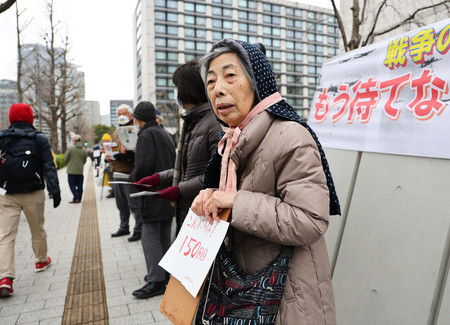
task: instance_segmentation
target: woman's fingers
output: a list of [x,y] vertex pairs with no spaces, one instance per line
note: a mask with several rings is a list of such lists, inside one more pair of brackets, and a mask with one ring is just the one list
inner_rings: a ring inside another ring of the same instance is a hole
[[214,191],[211,189],[204,189],[206,190],[201,190],[194,200],[191,206],[192,211],[199,216],[203,216],[208,217],[209,213],[208,203],[207,203],[210,197],[213,193]]

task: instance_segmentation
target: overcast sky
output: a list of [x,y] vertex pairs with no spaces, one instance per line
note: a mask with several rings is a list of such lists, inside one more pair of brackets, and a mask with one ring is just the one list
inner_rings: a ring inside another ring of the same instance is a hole
[[[133,99],[133,41],[132,18],[136,3],[136,0],[55,0],[55,16],[61,23],[61,37],[68,35],[72,47],[70,51],[73,63],[79,66],[79,70],[85,72],[86,100],[100,101],[101,115],[109,114],[109,100],[114,99]],[[16,80],[16,63],[17,55],[15,9],[15,5],[0,15],[0,79],[7,79]],[[48,21],[45,17],[48,0],[19,0],[19,9],[26,9],[21,18],[21,22],[32,19],[30,24],[22,34],[22,42],[27,43],[42,42],[43,31],[48,29]],[[305,0],[300,2],[317,5],[329,6],[329,0]]]

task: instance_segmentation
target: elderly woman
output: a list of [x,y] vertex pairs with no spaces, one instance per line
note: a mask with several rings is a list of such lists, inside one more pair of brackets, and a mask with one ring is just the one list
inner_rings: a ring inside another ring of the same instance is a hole
[[294,246],[283,296],[275,324],[291,325],[329,325],[336,324],[334,300],[330,272],[329,260],[324,237],[330,214],[340,214],[339,204],[325,157],[316,136],[277,91],[274,75],[267,58],[255,46],[245,42],[226,39],[214,45],[211,51],[200,60],[201,70],[211,105],[217,117],[228,128],[217,149],[222,158],[214,157],[208,166],[205,175],[205,187],[194,200],[192,208],[196,214],[218,220],[218,213],[227,208],[231,209],[231,226],[229,232],[231,254],[235,262],[246,272],[253,273],[263,268],[277,256],[283,246]]

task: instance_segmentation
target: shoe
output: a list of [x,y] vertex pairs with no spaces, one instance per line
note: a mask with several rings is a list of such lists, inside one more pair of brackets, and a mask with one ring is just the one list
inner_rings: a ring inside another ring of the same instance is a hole
[[128,241],[131,242],[137,241],[141,239],[141,233],[134,232],[133,235],[128,238]]
[[110,194],[105,197],[107,198],[114,198],[115,196],[114,192],[111,192]]
[[73,200],[68,203],[79,203],[82,201],[78,199],[73,199]]
[[120,229],[118,231],[112,234],[111,233],[111,237],[117,237],[127,235],[131,233],[127,230],[124,230]]
[[35,272],[40,272],[45,271],[49,266],[50,268],[51,263],[51,259],[48,255],[47,260],[47,261],[43,263],[35,263]]
[[2,297],[11,296],[14,294],[13,285],[13,279],[8,277],[0,280],[0,296]]
[[166,287],[165,281],[160,282],[150,282],[140,289],[136,290],[132,293],[132,295],[139,299],[145,299],[156,296],[165,294],[164,293],[166,288]]

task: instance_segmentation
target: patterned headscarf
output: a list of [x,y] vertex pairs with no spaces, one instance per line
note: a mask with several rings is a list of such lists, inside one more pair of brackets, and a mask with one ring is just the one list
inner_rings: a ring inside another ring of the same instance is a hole
[[[218,48],[225,46],[232,48],[238,52],[253,75],[257,85],[256,96],[260,101],[277,92],[277,86],[272,68],[266,56],[255,46],[249,43],[237,40],[225,39],[213,45],[211,52]],[[281,118],[297,122],[306,128],[310,133],[317,145],[320,153],[322,165],[327,181],[330,197],[330,215],[341,214],[340,206],[333,180],[325,154],[319,141],[313,130],[309,127],[305,121],[300,118],[293,108],[283,99],[267,108],[266,111]],[[221,157],[217,152],[211,159],[208,164],[205,171],[204,184],[204,188],[217,188],[220,180],[221,161]]]

